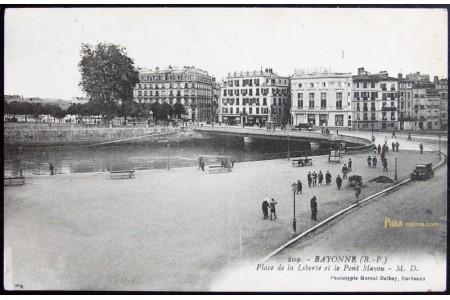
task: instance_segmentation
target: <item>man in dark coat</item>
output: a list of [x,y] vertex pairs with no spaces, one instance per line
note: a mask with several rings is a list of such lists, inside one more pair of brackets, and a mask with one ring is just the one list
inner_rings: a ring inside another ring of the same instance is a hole
[[378,150],[378,154],[382,153],[381,152],[381,146],[379,143],[377,150]]
[[300,180],[297,180],[297,195],[299,192],[302,193],[302,184]]
[[319,185],[321,185],[324,177],[323,173],[320,171],[319,171],[318,175]]
[[50,175],[54,175],[54,168],[52,164],[50,162],[49,166],[50,170]]
[[268,198],[265,198],[262,204],[263,218],[266,219],[268,218],[268,210],[270,206],[268,200]]
[[312,180],[312,176],[310,171],[307,176],[307,179],[309,187],[311,187]]
[[396,150],[396,146],[395,142],[392,142],[392,151],[395,152]]
[[314,170],[313,172],[312,175],[312,185],[315,186],[316,186],[317,182],[317,174]]
[[341,188],[342,183],[342,179],[339,174],[336,179],[336,183],[339,191]]
[[420,154],[423,154],[423,144],[421,143],[419,147],[420,149]]
[[399,142],[397,141],[395,145],[396,145],[396,152],[398,152],[399,146]]
[[354,189],[357,202],[359,198],[359,196],[361,193],[361,189],[357,184]]
[[375,155],[372,159],[372,162],[373,168],[376,168],[377,164],[377,159]]
[[329,171],[327,171],[325,175],[326,183],[328,185],[330,185],[332,177]]
[[341,178],[346,179],[347,177],[348,169],[345,163],[344,166],[342,168],[343,177]]
[[352,170],[352,162],[351,158],[349,158],[348,165],[348,172],[351,172]]
[[310,202],[311,210],[312,214],[311,215],[311,219],[315,221],[317,221],[317,205],[316,196],[313,196]]
[[368,156],[367,161],[369,169],[371,166],[372,160],[371,156]]
[[388,166],[387,158],[384,158],[383,163],[383,172],[388,171],[387,164]]

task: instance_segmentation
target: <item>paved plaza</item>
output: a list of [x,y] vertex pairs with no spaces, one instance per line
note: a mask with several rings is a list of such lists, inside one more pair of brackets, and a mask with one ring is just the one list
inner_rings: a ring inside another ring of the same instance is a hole
[[[216,174],[198,171],[196,167],[167,170],[136,171],[136,178],[129,180],[110,180],[107,173],[76,174],[28,178],[25,186],[5,187],[5,247],[11,254],[12,278],[10,283],[15,289],[102,290],[148,290],[201,291],[208,290],[212,281],[226,268],[257,261],[290,239],[292,235],[293,196],[290,185],[299,179],[303,182],[303,193],[296,197],[297,232],[299,233],[317,224],[310,217],[309,201],[314,194],[318,199],[318,222],[354,203],[355,195],[345,179],[341,192],[337,190],[334,180],[344,164],[330,164],[325,156],[313,158],[313,166],[294,168],[288,160],[278,160],[237,163],[232,172]],[[436,165],[441,159],[427,148],[421,156],[417,143],[400,140],[400,153],[388,153],[389,172],[382,172],[381,164],[375,169],[367,167],[366,159],[369,153],[344,155],[343,162],[352,157],[354,174],[363,176],[362,198],[385,188],[391,184],[368,183],[370,179],[383,175],[394,178],[394,158],[398,157],[398,180],[408,178],[416,162],[431,162]],[[306,173],[314,170],[330,171],[333,177],[333,184],[307,188]],[[261,202],[266,196],[278,201],[276,221],[263,220]]]

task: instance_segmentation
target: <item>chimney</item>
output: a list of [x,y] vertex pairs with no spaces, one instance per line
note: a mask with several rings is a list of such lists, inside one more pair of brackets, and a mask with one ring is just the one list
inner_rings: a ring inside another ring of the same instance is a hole
[[358,75],[364,75],[364,67],[360,68],[358,68]]
[[403,79],[403,77],[402,73],[398,73],[398,79]]
[[434,76],[434,83],[439,83],[439,79],[438,76]]

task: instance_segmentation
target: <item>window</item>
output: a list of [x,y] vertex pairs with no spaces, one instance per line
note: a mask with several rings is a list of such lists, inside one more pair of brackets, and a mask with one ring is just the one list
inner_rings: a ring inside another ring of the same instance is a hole
[[302,83],[298,83],[298,87],[301,88],[302,88]]
[[252,96],[252,89],[249,89],[249,96]]
[[367,121],[368,119],[368,114],[367,113],[363,113],[363,121]]
[[326,103],[326,93],[321,93],[321,108],[326,108],[327,104]]
[[335,115],[335,126],[344,126],[344,124],[343,119],[344,121],[344,115]]
[[367,83],[365,81],[363,84],[363,88],[367,88]]
[[231,107],[230,110],[230,114],[233,114],[233,107]]
[[375,100],[378,96],[377,93],[378,92],[371,92],[371,99]]
[[360,103],[359,102],[355,104],[358,105],[356,107],[356,111],[360,111]]
[[374,121],[375,121],[376,117],[376,113],[371,113],[371,120]]
[[257,107],[256,110],[256,114],[259,114],[259,107]]
[[313,125],[314,125],[316,124],[315,119],[315,114],[308,114],[307,116],[308,120],[308,124]]
[[314,83],[310,83],[310,88],[314,88]]
[[371,84],[371,88],[375,88],[375,83],[373,81]]
[[368,107],[367,103],[363,103],[363,111],[368,111]]
[[252,107],[250,107],[249,110],[249,114],[252,114],[253,112]]
[[298,93],[298,104],[297,106],[301,108],[303,107],[303,93]]
[[320,114],[319,117],[319,126],[327,126],[328,124],[328,116],[325,114]]
[[236,114],[239,114],[239,107],[237,107],[236,110]]
[[375,102],[371,102],[371,111],[375,111],[376,110],[375,107]]
[[354,92],[354,98],[358,100],[359,96],[359,92]]
[[[236,98],[236,105],[240,105],[240,101],[239,98]],[[238,110],[237,109],[237,111],[238,111]]]
[[256,88],[256,94],[254,95],[259,96],[260,95],[259,92],[259,88]]
[[359,83],[360,82],[356,83],[356,87],[359,88]]
[[342,88],[342,83],[341,82],[337,82],[337,88]]
[[336,108],[338,109],[342,109],[342,92],[337,92],[336,95]]
[[263,98],[263,106],[266,106],[267,105],[267,101],[266,98]]
[[309,93],[309,108],[314,108],[314,100],[315,100],[314,98],[315,94],[313,93]]
[[326,83],[324,81],[322,84],[322,87],[326,88],[324,87],[326,87]]
[[227,96],[227,90],[225,88],[224,91],[223,96]]

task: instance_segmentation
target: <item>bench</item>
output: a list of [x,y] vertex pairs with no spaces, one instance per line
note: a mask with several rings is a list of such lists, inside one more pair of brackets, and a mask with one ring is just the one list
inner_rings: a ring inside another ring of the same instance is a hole
[[6,186],[17,185],[21,185],[25,184],[25,177],[5,177],[4,180],[4,185]]
[[231,168],[227,167],[223,167],[220,165],[211,165],[209,166],[208,167],[208,171],[211,172],[231,172]]
[[294,159],[292,162],[292,166],[294,167],[298,166],[298,167],[302,166],[302,167],[307,165],[312,166],[312,159],[304,158],[300,159]]
[[134,178],[135,176],[135,171],[133,170],[125,170],[121,171],[110,171],[110,179],[123,179]]

